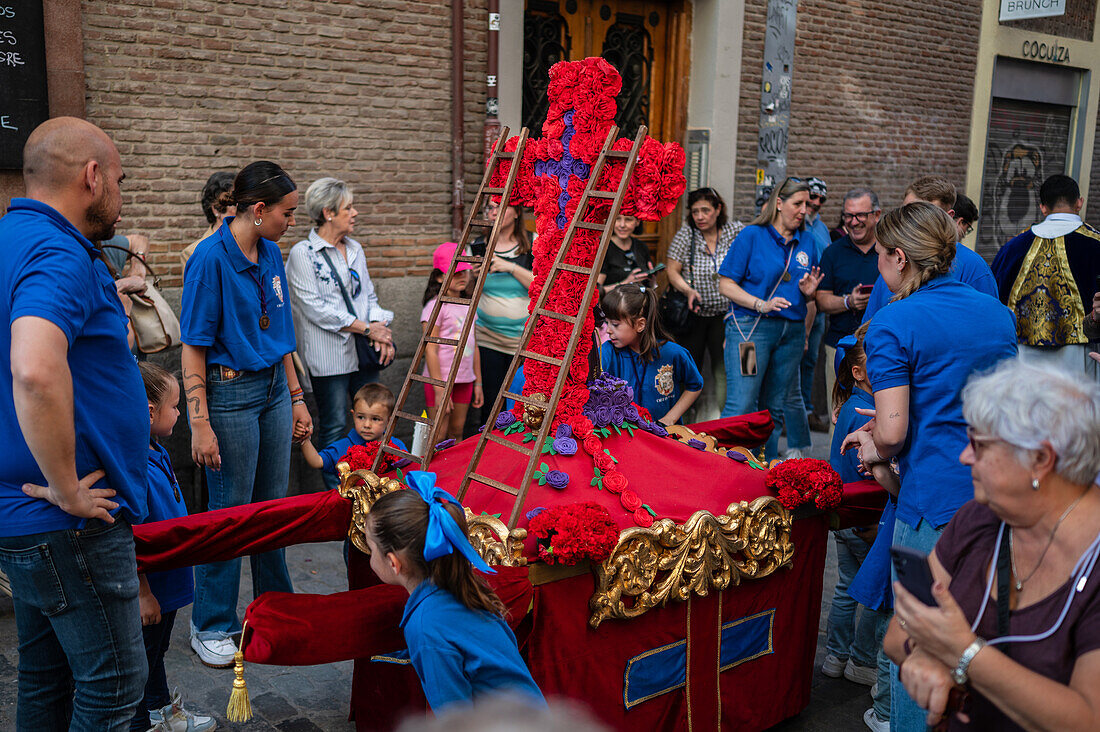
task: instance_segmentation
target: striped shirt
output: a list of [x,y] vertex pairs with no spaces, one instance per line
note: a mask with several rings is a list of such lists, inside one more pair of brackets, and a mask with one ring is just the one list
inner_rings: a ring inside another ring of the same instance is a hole
[[[701,306],[699,315],[704,316],[724,315],[729,309],[730,301],[720,294],[718,287],[718,271],[728,252],[731,244],[745,226],[739,221],[730,220],[718,233],[716,252],[712,255],[707,249],[704,237],[693,227],[687,224],[681,227],[670,243],[666,257],[682,263],[682,277],[699,293]],[[694,267],[695,271],[691,271],[691,246],[695,247]]]
[[[332,376],[355,372],[360,368],[352,333],[340,331],[356,319],[366,322],[391,322],[394,316],[393,312],[381,308],[369,275],[362,245],[345,236],[346,260],[333,245],[321,238],[314,228],[306,240],[299,241],[291,250],[286,266],[298,352],[312,376]],[[337,274],[352,300],[356,311],[354,317],[347,309],[339,286],[322,254],[326,249]],[[355,296],[355,280],[349,270],[354,270],[361,279],[361,291]]]
[[[528,289],[511,274],[506,272],[495,272],[487,275],[482,295],[478,305],[475,329],[478,346],[504,353],[511,354],[518,350],[528,312],[530,297]],[[533,257],[529,253],[513,257],[501,256],[501,258],[526,269],[532,269]]]

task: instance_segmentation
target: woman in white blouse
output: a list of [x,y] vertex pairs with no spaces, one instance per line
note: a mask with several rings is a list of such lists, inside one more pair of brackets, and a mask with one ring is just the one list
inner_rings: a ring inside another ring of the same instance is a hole
[[[378,380],[379,372],[376,368],[360,368],[353,334],[368,335],[383,365],[391,362],[395,354],[389,323],[393,318],[393,312],[381,308],[368,272],[362,246],[350,237],[357,213],[352,204],[352,193],[344,181],[328,177],[316,181],[307,188],[304,200],[305,213],[315,223],[307,239],[298,242],[291,250],[286,269],[292,296],[291,300],[298,352],[310,374],[319,413],[318,443],[325,447],[343,435],[350,396],[364,384]],[[326,486],[336,488],[336,477],[325,474]]]

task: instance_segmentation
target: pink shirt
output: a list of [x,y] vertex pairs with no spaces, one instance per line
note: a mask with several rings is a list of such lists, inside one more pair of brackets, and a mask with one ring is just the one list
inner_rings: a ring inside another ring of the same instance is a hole
[[[451,303],[442,303],[436,325],[439,338],[458,339],[468,313],[468,306]],[[455,383],[464,383],[476,381],[473,365],[475,344],[474,330],[472,326],[459,359],[458,372],[455,378]],[[438,345],[441,376],[444,380],[448,377],[454,358],[455,347]],[[421,322],[428,322],[436,300],[432,299],[424,307],[421,314]],[[430,375],[426,363],[423,374]],[[476,313],[474,319],[476,323]]]

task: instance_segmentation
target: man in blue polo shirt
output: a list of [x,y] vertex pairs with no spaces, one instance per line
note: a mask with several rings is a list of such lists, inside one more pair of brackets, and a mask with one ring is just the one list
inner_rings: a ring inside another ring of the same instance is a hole
[[[997,282],[990,267],[978,253],[958,242],[956,246],[956,256],[947,275],[979,291],[998,298]],[[954,218],[954,204],[957,194],[955,186],[942,175],[926,175],[916,180],[906,189],[902,205],[918,201],[922,201],[936,205]],[[867,322],[883,307],[889,303],[892,294],[880,276],[876,282],[863,316],[863,322]]]
[[6,324],[0,345],[0,436],[5,450],[0,465],[0,567],[10,577],[20,648],[16,726],[20,730],[125,730],[142,696],[147,672],[138,601],[138,583],[131,523],[143,521],[147,511],[145,455],[149,437],[148,407],[142,381],[128,345],[126,315],[106,266],[97,257],[91,241],[110,239],[121,210],[122,161],[110,139],[94,125],[75,118],[52,118],[30,134],[23,153],[26,198],[15,198],[0,223],[0,315]]
[[[872,189],[860,187],[849,190],[845,195],[842,204],[842,219],[849,233],[829,245],[822,258],[821,267],[823,278],[816,295],[817,309],[829,315],[829,324],[824,337],[826,349],[825,364],[833,364],[838,341],[854,333],[860,324],[862,311],[866,308],[870,289],[879,277],[875,245],[877,240],[876,229],[881,210],[877,194]],[[833,368],[826,370],[826,394],[830,404],[836,376]]]

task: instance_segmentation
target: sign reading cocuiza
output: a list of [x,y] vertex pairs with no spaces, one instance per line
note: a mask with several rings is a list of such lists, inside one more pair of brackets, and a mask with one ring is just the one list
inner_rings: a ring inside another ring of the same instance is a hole
[[1024,40],[1022,47],[1022,57],[1054,63],[1070,63],[1070,53],[1068,48],[1059,44],[1056,40],[1052,39],[1049,43],[1035,40]]

